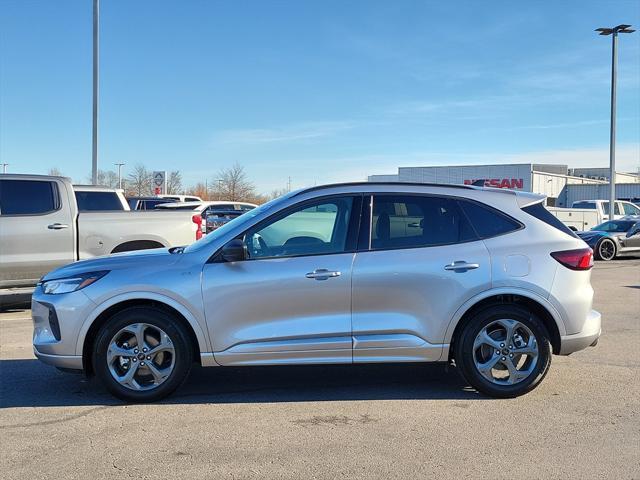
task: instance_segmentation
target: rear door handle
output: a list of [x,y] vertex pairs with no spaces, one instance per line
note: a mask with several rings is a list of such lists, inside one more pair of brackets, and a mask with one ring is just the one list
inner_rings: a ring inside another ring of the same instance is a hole
[[460,272],[465,272],[469,270],[476,269],[481,266],[477,263],[468,263],[465,261],[455,261],[447,265],[443,268],[446,270]]
[[47,226],[48,229],[57,230],[69,228],[69,224],[54,223]]
[[341,272],[337,271],[330,271],[326,269],[317,269],[312,272],[305,274],[306,278],[318,280],[326,280],[330,278],[341,276]]

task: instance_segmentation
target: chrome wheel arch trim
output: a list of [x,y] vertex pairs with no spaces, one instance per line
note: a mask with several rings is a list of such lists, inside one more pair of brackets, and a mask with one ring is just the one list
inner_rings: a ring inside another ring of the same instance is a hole
[[173,298],[159,293],[144,291],[131,291],[111,297],[97,305],[83,323],[78,334],[76,346],[76,355],[83,355],[83,349],[87,333],[97,318],[104,312],[111,307],[120,303],[134,300],[149,301],[153,301],[164,304],[172,308],[182,315],[188,322],[195,334],[200,352],[211,352],[211,344],[206,326],[206,322],[204,318],[200,318],[184,305]]
[[443,350],[443,357],[440,359],[446,359],[448,354],[448,345],[450,345],[456,327],[464,315],[474,306],[481,301],[493,296],[500,295],[507,295],[511,294],[526,297],[536,302],[545,308],[553,318],[561,337],[567,334],[564,322],[560,313],[550,301],[534,292],[526,289],[515,287],[500,287],[482,292],[473,297],[463,304],[456,312],[448,324],[443,342],[446,346]]

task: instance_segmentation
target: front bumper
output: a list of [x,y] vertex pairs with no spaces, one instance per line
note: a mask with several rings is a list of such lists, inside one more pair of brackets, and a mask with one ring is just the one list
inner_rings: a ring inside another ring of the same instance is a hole
[[60,355],[40,353],[35,346],[33,348],[34,354],[38,359],[44,363],[54,366],[58,368],[76,370],[83,370],[83,361],[82,356]]
[[582,331],[578,333],[569,335],[561,336],[561,344],[560,355],[567,355],[584,349],[596,343],[601,334],[601,314],[595,310],[591,310],[584,324]]
[[33,350],[36,357],[43,362],[61,368],[79,370],[83,370],[82,352],[78,345],[78,337],[81,326],[94,305],[92,301],[81,291],[58,295],[44,295],[40,287],[36,287],[32,296],[31,309],[33,324]]

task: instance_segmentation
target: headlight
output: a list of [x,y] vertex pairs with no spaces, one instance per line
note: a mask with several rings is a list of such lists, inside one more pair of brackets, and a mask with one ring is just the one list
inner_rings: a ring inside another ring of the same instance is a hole
[[101,271],[97,272],[89,272],[70,277],[57,279],[48,280],[41,282],[42,289],[44,294],[60,294],[67,293],[79,290],[95,282],[108,273],[108,271]]

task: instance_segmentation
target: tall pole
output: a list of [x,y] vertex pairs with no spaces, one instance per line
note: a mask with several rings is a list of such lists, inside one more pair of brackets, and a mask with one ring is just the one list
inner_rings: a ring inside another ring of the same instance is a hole
[[98,99],[99,53],[99,0],[93,0],[93,100],[92,123],[92,182],[95,186],[98,181]]
[[114,166],[115,164],[118,168],[118,188],[120,189],[122,188],[122,184],[121,169],[125,164],[126,163],[115,163]]
[[616,186],[615,179],[616,175],[615,166],[615,153],[616,131],[616,93],[617,71],[617,37],[618,33],[615,28],[612,35],[612,58],[611,81],[611,109],[610,132],[610,177],[609,220],[615,220],[615,201],[616,197],[615,192]]

